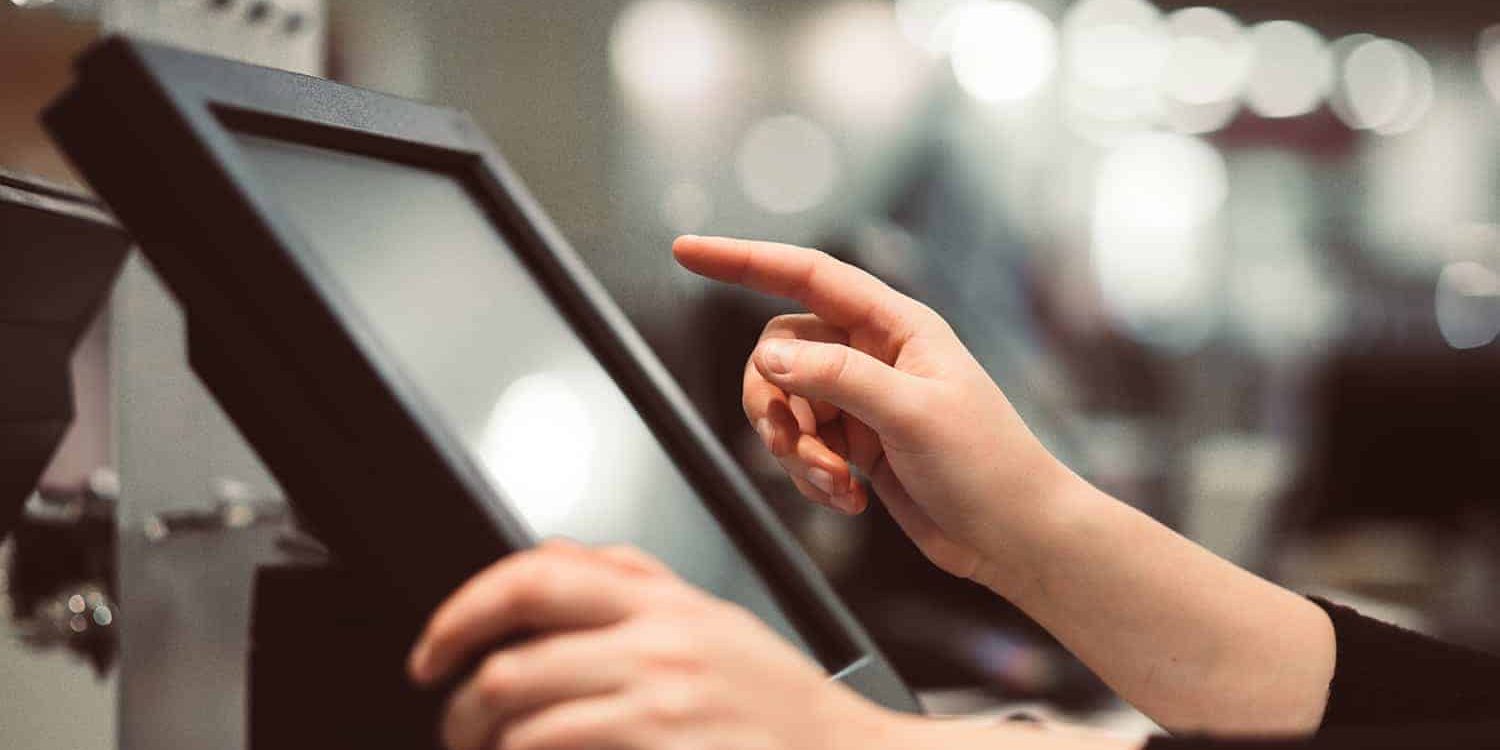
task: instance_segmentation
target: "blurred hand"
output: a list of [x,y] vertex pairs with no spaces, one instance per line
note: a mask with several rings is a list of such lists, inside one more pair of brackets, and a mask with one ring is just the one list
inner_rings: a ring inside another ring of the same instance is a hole
[[489,654],[451,697],[440,732],[449,750],[572,750],[694,748],[729,750],[838,750],[842,748],[898,748],[895,731],[913,722],[871,704],[836,682],[747,611],[690,587],[653,559],[631,548],[591,549],[560,541],[505,558],[471,580],[435,612],[408,662],[413,679],[427,685],[442,680],[498,642],[525,633],[534,637]]
[[1062,484],[1078,480],[1033,437],[1010,403],[941,317],[923,304],[897,293],[876,278],[819,251],[771,243],[689,236],[677,239],[673,251],[679,263],[700,275],[801,302],[810,313],[777,317],[768,324],[744,371],[743,404],[747,417],[798,488],[809,499],[851,514],[862,512],[868,501],[850,466],[864,473],[894,519],[932,562],[952,574],[981,581],[999,591],[1032,574],[1015,558],[1032,520],[1047,511],[1046,501]]

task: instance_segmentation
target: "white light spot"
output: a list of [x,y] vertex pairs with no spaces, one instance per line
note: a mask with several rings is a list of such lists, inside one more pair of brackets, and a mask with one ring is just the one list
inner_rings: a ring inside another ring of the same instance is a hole
[[1164,133],[1149,133],[1128,137],[1105,157],[1096,184],[1092,247],[1094,266],[1107,310],[1145,339],[1181,349],[1199,343],[1209,330],[1210,318],[1203,309],[1212,290],[1212,267],[1205,249],[1205,231],[1228,195],[1227,169],[1220,154],[1200,138]]
[[1491,343],[1500,333],[1500,277],[1487,267],[1472,261],[1461,261],[1446,265],[1440,273],[1435,296],[1436,316],[1440,332],[1447,343],[1455,349],[1477,348]]
[[904,115],[925,86],[932,63],[923,51],[903,36],[891,7],[883,4],[847,1],[827,7],[816,15],[800,38],[800,72],[812,99],[832,106],[838,114],[855,123],[887,123]]
[[1047,17],[1031,6],[1012,0],[998,0],[964,6],[959,17],[952,50],[952,70],[963,89],[976,99],[985,102],[1015,102],[1032,96],[1049,80],[1057,64],[1057,41],[1055,28]]
[[1290,21],[1271,21],[1254,26],[1249,33],[1254,50],[1254,60],[1245,96],[1252,111],[1269,118],[1294,117],[1309,113],[1318,108],[1332,87],[1334,75],[1332,56],[1322,36],[1306,25]]
[[1359,42],[1343,57],[1341,84],[1332,102],[1336,113],[1351,127],[1386,133],[1402,132],[1414,126],[1426,113],[1432,103],[1433,81],[1430,66],[1417,51],[1402,43],[1387,39],[1369,38]]
[[1194,7],[1175,11],[1167,17],[1167,26],[1173,38],[1161,80],[1162,92],[1179,103],[1192,105],[1214,104],[1231,100],[1239,95],[1248,80],[1253,60],[1253,50],[1238,21],[1224,11],[1203,7]]
[[1231,100],[1200,104],[1186,104],[1178,102],[1172,102],[1168,104],[1163,115],[1164,124],[1174,132],[1184,134],[1207,134],[1221,129],[1232,122],[1241,109],[1239,101]]
[[1105,225],[1154,229],[1182,230],[1197,226],[1214,215],[1227,197],[1228,187],[1227,168],[1218,151],[1200,138],[1166,133],[1148,133],[1130,137],[1109,153],[1100,167],[1096,190],[1096,219]]
[[793,115],[782,115],[761,120],[750,129],[738,151],[737,166],[741,187],[749,199],[762,209],[774,214],[792,214],[809,210],[823,203],[833,191],[839,176],[839,165],[834,141],[824,129],[804,117]]
[[1088,87],[1110,90],[1133,89],[1154,86],[1169,55],[1169,41],[1159,11],[1145,0],[1083,0],[1071,8],[1064,20],[1065,42],[1069,76]]
[[598,428],[580,394],[561,376],[543,373],[524,377],[509,385],[498,401],[481,436],[478,449],[484,465],[533,529],[543,533],[562,526],[571,516],[590,484],[590,470],[599,441]]
[[728,27],[717,10],[706,4],[692,0],[641,0],[626,8],[616,21],[611,38],[611,63],[620,83],[635,100],[652,106],[679,107],[694,105],[716,93],[726,85],[738,63],[737,47]]

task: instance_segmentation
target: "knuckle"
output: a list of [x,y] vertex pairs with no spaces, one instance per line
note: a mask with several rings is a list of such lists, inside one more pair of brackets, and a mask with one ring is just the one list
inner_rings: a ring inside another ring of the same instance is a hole
[[491,657],[485,662],[476,678],[475,689],[479,702],[488,709],[493,710],[503,705],[518,683],[518,676],[507,659],[498,655]]
[[844,382],[850,362],[850,352],[847,347],[835,345],[826,345],[818,348],[818,353],[809,369],[810,376],[816,381],[828,385],[834,385]]
[[701,702],[696,692],[687,686],[675,684],[660,686],[642,696],[640,708],[641,716],[649,723],[658,727],[666,728],[680,726],[689,722],[701,712]]
[[657,678],[683,674],[694,674],[702,671],[705,667],[702,648],[698,639],[686,631],[664,626],[646,628],[640,637],[639,666],[646,674]]
[[542,564],[529,566],[515,583],[512,590],[511,603],[515,608],[534,608],[550,603],[561,586],[560,575],[553,566]]

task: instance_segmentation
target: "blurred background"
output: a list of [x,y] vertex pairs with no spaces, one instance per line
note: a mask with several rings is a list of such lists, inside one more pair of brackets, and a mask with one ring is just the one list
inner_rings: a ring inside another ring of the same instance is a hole
[[[667,247],[680,232],[736,235],[818,246],[871,271],[943,312],[1047,444],[1083,475],[1231,560],[1302,591],[1334,596],[1385,618],[1486,648],[1500,647],[1500,522],[1495,461],[1500,434],[1500,206],[1500,9],[1463,0],[1227,0],[1208,5],[1162,0],[763,0],[749,4],[692,0],[331,0],[326,4],[245,0],[3,0],[0,20],[0,167],[77,184],[34,123],[37,110],[66,84],[68,60],[103,28],[151,28],[182,44],[240,51],[240,55],[467,110],[478,119],[909,679],[945,708],[1027,704],[1088,717],[1111,709],[1110,695],[1008,605],[929,569],[879,511],[853,521],[803,505],[739,414],[739,372],[765,319],[786,309],[765,298],[708,285],[672,267]],[[119,455],[99,440],[60,457],[43,489],[71,492]],[[0,696],[17,692],[7,653],[0,645]],[[98,409],[97,435],[120,436]],[[151,515],[121,507],[131,529]],[[0,697],[0,738],[14,726]],[[288,51],[285,40],[300,33],[317,39]],[[119,618],[130,632],[129,596]]]

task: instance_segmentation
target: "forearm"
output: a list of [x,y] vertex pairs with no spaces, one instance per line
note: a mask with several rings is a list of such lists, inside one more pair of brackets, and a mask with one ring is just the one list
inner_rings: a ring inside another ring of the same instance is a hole
[[1220,733],[1305,734],[1315,730],[1320,722],[1334,665],[1335,638],[1328,617],[1317,605],[1227,562],[1081,480],[1066,482],[1046,503],[1026,535],[1009,535],[1012,544],[996,550],[981,582],[1012,601],[1055,636],[1130,703],[1170,730]]

